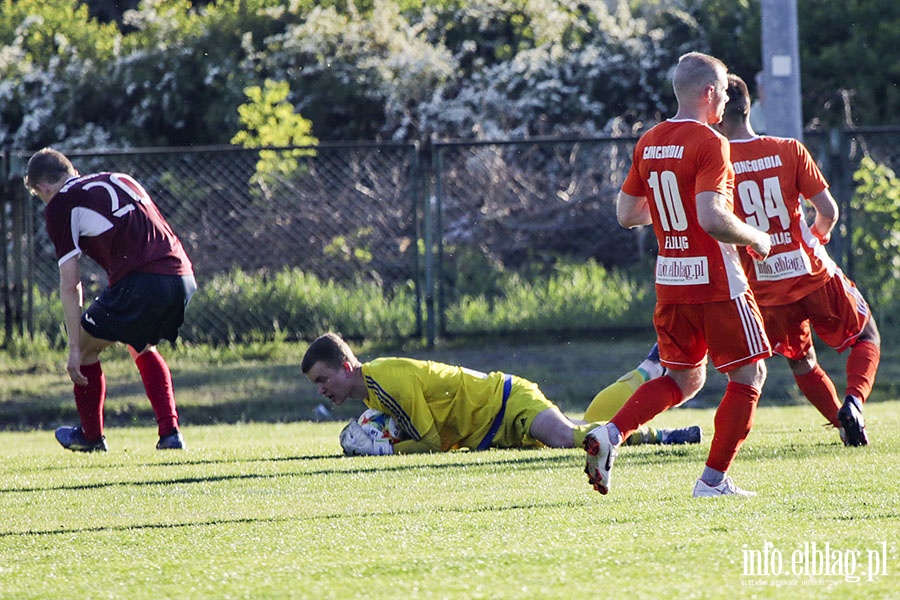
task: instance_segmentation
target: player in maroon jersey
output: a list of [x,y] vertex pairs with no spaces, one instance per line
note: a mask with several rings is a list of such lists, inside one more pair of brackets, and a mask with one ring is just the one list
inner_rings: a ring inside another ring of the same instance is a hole
[[[116,173],[79,174],[65,154],[47,147],[34,154],[29,161],[25,181],[27,189],[44,202],[47,232],[55,247],[60,274],[60,293],[68,339],[67,371],[74,384],[75,400],[81,423],[73,427],[59,427],[55,437],[64,448],[75,451],[107,451],[103,423],[106,384],[99,356],[102,350],[117,341],[126,344],[135,361],[157,420],[159,437],[157,449],[184,449],[184,441],[180,429],[169,367],[155,347],[162,338],[174,342],[184,318],[184,310],[196,288],[191,263],[180,242],[144,188],[131,175]],[[79,258],[83,253],[99,264],[107,273],[108,285],[96,300],[84,311]]]

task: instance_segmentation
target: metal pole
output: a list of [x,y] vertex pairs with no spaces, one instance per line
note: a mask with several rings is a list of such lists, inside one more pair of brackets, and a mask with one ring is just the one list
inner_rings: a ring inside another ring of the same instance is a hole
[[434,238],[436,233],[435,215],[439,210],[436,199],[441,193],[441,155],[439,150],[431,146],[434,193],[427,192],[423,208],[424,232],[425,297],[426,319],[426,342],[429,349],[434,348],[436,342],[438,327],[436,321],[437,317],[435,303],[437,281],[439,274],[436,274]]
[[767,134],[783,137],[790,137],[802,140],[803,125],[800,90],[800,69],[797,6],[796,0],[761,0],[764,99],[762,105],[765,118]]

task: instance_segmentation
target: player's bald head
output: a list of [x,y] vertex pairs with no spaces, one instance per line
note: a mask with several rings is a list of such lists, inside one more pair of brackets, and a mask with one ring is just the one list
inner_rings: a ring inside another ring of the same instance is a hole
[[681,56],[676,66],[673,76],[673,86],[676,96],[680,103],[695,97],[703,92],[709,86],[715,87],[717,83],[726,77],[727,69],[724,63],[715,57],[698,52],[692,52]]

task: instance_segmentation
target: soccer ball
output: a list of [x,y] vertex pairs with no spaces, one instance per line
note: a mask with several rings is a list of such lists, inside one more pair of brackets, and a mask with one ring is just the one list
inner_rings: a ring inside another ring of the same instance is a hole
[[375,409],[370,408],[363,412],[358,419],[357,422],[370,437],[377,442],[392,444],[402,440],[404,436],[402,431],[393,417]]

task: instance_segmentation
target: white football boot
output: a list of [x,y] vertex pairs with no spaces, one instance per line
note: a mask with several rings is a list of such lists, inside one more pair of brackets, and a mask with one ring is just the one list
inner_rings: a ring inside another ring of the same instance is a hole
[[587,434],[582,444],[587,454],[585,472],[588,476],[589,482],[595,490],[604,495],[608,493],[610,484],[610,473],[613,463],[617,456],[617,448],[610,442],[609,432],[606,426],[599,426]]
[[696,481],[693,491],[693,497],[711,497],[732,495],[743,497],[749,497],[756,496],[755,492],[743,490],[737,487],[733,482],[730,477],[726,477],[724,481],[720,484],[715,486],[711,486],[700,479]]

